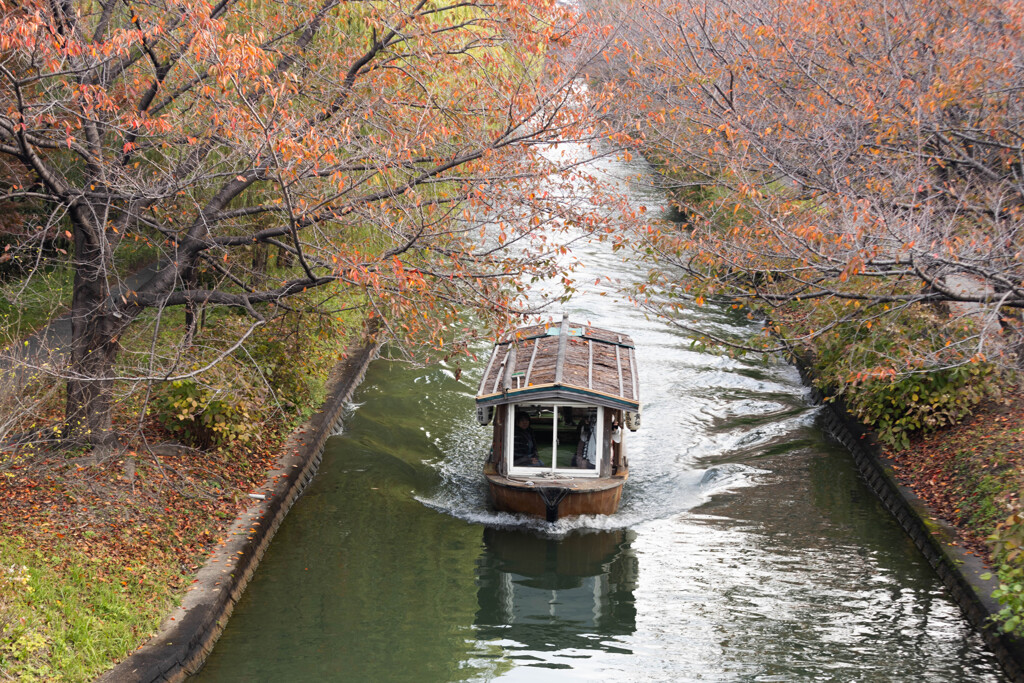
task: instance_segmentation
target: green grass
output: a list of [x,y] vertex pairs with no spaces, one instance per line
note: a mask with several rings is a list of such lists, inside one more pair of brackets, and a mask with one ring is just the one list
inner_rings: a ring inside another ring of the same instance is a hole
[[113,559],[88,557],[67,547],[52,547],[45,551],[29,549],[19,537],[0,538],[0,676],[5,680],[38,680],[89,681],[128,653],[156,629],[162,616],[172,607],[175,599],[168,586],[180,577],[161,563],[140,563],[126,568]]
[[160,248],[147,239],[130,239],[126,237],[119,242],[114,253],[114,264],[117,271],[123,275],[136,272],[144,266],[158,260],[161,254]]
[[71,297],[73,273],[69,268],[60,267],[35,273],[31,278],[0,284],[0,345],[6,345],[24,338],[42,327],[53,318],[65,312]]
[[[43,267],[28,276],[0,283],[0,346],[21,340],[40,329],[51,320],[67,312],[71,299],[74,270],[67,262],[51,260]],[[115,266],[118,272],[130,273],[157,259],[160,250],[146,240],[121,240],[115,253]]]

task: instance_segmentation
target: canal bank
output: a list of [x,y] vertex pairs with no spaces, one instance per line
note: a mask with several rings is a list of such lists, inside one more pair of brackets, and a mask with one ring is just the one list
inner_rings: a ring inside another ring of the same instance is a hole
[[874,433],[850,413],[841,396],[832,396],[814,385],[812,372],[808,363],[794,354],[794,361],[806,386],[810,387],[812,399],[821,407],[823,429],[849,451],[865,481],[925,557],[971,624],[977,629],[1012,681],[1024,681],[1024,639],[1004,632],[994,617],[1003,607],[991,595],[1000,583],[996,577],[981,578],[993,571],[985,565],[984,561],[959,542],[956,529],[927,506],[914,491],[898,481],[894,468],[895,462],[885,455]]
[[309,421],[294,432],[283,445],[276,469],[270,472],[264,485],[250,494],[255,503],[234,521],[224,541],[201,568],[179,607],[164,619],[157,634],[97,680],[106,683],[180,681],[200,668],[223,630],[235,605],[252,576],[283,519],[314,476],[321,462],[325,441],[339,430],[344,407],[362,380],[370,363],[379,353],[380,343],[369,343],[356,350],[334,368],[329,385],[328,395],[322,407]]

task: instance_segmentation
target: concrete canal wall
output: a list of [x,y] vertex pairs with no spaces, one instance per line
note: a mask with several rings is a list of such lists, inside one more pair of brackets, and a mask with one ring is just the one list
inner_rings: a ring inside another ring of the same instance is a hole
[[220,635],[236,603],[257,567],[281,522],[318,469],[326,440],[337,431],[345,404],[364,377],[369,364],[377,355],[380,346],[372,344],[360,349],[334,369],[327,399],[318,413],[285,442],[276,468],[260,489],[249,493],[264,497],[246,510],[229,530],[226,542],[216,550],[199,572],[195,581],[184,597],[181,606],[165,619],[156,635],[116,666],[97,680],[102,683],[140,683],[181,681],[200,668]]
[[813,401],[822,406],[823,428],[850,451],[859,470],[871,488],[925,556],[962,610],[967,619],[981,634],[1011,680],[1024,683],[1024,640],[1004,634],[990,619],[1002,606],[990,596],[999,583],[995,578],[986,580],[981,577],[987,570],[978,558],[969,554],[957,543],[955,530],[943,521],[936,519],[926,505],[914,492],[897,481],[892,461],[886,458],[873,433],[850,414],[841,398],[830,399],[826,393],[812,385],[812,377],[805,363],[798,359],[796,363],[805,384],[811,388]]

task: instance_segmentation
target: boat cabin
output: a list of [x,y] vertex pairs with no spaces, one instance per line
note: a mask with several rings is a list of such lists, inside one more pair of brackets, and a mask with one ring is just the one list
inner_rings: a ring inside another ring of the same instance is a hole
[[[639,398],[634,344],[629,336],[584,324],[575,324],[564,318],[561,322],[535,325],[519,329],[495,346],[482,379],[476,400],[478,421],[483,425],[493,424],[492,449],[485,468],[497,508],[503,509],[499,500],[504,494],[494,486],[538,486],[566,489],[562,499],[570,493],[616,488],[615,507],[628,469],[622,427],[635,431],[639,425]],[[543,516],[552,517],[550,509]]]

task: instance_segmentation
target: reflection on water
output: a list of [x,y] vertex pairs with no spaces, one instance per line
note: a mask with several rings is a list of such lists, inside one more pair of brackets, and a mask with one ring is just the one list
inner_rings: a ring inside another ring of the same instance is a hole
[[[401,452],[400,443],[411,443],[401,427],[380,431],[372,419],[365,422],[344,442],[334,439],[319,476],[280,529],[199,680],[236,681],[410,681],[459,680],[465,672],[462,665],[470,649],[471,625],[476,608],[474,571],[481,544],[481,530],[436,513],[424,514],[423,506],[411,498],[410,491],[437,481],[433,469],[384,452]],[[336,449],[344,443],[344,456]]]
[[[473,419],[473,394],[483,367],[468,368],[460,378],[444,366],[422,369],[381,361],[371,366],[343,435],[329,439],[321,472],[284,522],[198,681],[729,681],[931,681],[945,683],[1003,680],[994,659],[961,616],[930,568],[858,476],[849,455],[824,438],[795,370],[779,361],[709,355],[690,348],[689,340],[614,298],[614,282],[586,290],[565,309],[574,318],[629,332],[637,344],[645,423],[630,441],[631,474],[618,515],[544,522],[490,511],[481,469],[489,435]],[[636,278],[637,269],[600,244],[578,254],[587,266],[579,282]],[[688,323],[723,332],[739,332],[736,315],[704,307]],[[639,192],[637,202],[656,203],[659,198]],[[622,173],[636,173],[639,167],[619,164]]]
[[487,528],[484,532],[484,552],[477,564],[478,609],[474,622],[479,640],[505,640],[504,649],[513,659],[520,652],[601,649],[629,653],[612,637],[632,634],[637,626],[633,592],[636,585],[638,566],[629,546],[633,533],[625,530],[597,532],[577,532],[563,538],[542,537],[530,531]]

